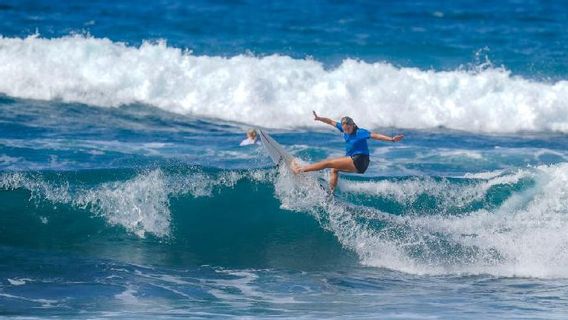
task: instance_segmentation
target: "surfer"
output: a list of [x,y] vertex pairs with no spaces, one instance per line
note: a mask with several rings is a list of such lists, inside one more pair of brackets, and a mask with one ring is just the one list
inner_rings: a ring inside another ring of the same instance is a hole
[[345,141],[346,157],[333,158],[302,166],[296,162],[293,163],[292,168],[293,172],[297,174],[303,172],[318,171],[327,168],[331,168],[330,183],[331,192],[333,192],[337,184],[339,172],[356,172],[362,174],[367,170],[370,161],[369,156],[369,151],[367,143],[368,138],[381,141],[397,142],[403,139],[404,135],[398,135],[391,137],[360,128],[354,123],[353,119],[347,116],[343,117],[340,122],[327,118],[318,116],[313,110],[314,121],[320,121],[335,127],[342,133]]
[[250,130],[249,128],[246,134],[246,138],[245,139],[241,141],[240,146],[243,146],[255,144],[260,144],[260,142],[258,139],[257,135],[256,130],[255,130],[251,128]]

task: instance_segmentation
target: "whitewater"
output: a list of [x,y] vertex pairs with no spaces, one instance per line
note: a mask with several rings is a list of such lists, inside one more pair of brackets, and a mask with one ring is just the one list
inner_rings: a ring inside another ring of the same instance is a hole
[[568,132],[568,82],[533,80],[513,75],[504,67],[493,66],[490,61],[483,61],[478,65],[451,71],[422,70],[418,68],[398,67],[387,62],[368,63],[360,60],[348,59],[329,69],[314,59],[296,59],[281,55],[196,56],[190,51],[168,46],[165,41],[145,42],[137,47],[103,38],[79,35],[48,39],[36,35],[23,38],[0,37],[0,92],[13,97],[43,100],[57,100],[98,106],[115,107],[136,103],[151,105],[173,113],[248,123],[271,128],[299,128],[316,126],[310,118],[312,108],[332,117],[339,117],[348,114],[357,119],[364,119],[364,125],[371,128],[384,127],[427,129],[442,127],[473,132],[511,133],[522,131],[543,131]]

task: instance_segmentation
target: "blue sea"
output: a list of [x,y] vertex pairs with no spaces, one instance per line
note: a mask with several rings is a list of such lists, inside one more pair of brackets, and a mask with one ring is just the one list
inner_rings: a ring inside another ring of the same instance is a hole
[[[0,318],[53,319],[291,318],[296,319],[567,319],[568,313],[568,4],[565,0],[414,1],[319,1],[199,0],[111,1],[1,0],[0,5]],[[307,163],[344,155],[343,137],[334,128],[313,120],[312,111],[335,120],[349,114],[359,126],[386,135],[405,134],[401,143],[370,141],[371,164],[365,175],[342,174],[333,198],[319,187],[329,182],[329,171],[297,175],[275,167],[261,145],[239,146],[249,128],[263,128],[289,152]]]

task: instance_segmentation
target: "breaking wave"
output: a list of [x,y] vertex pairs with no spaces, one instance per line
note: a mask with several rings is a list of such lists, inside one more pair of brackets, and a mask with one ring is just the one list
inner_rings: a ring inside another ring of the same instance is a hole
[[568,82],[564,80],[551,83],[525,79],[511,74],[508,70],[487,64],[473,70],[438,71],[396,67],[386,62],[372,63],[349,59],[332,69],[327,69],[318,61],[274,55],[260,57],[244,55],[230,57],[212,56],[195,56],[191,52],[169,46],[164,42],[146,42],[137,48],[102,38],[75,35],[51,39],[30,36],[26,38],[0,38],[0,93],[19,98],[75,102],[99,106],[114,107],[127,104],[142,103],[176,113],[234,121],[276,128],[306,127],[315,125],[311,118],[312,108],[335,119],[348,113],[364,127],[434,128],[440,127],[477,132],[549,131],[568,132]]

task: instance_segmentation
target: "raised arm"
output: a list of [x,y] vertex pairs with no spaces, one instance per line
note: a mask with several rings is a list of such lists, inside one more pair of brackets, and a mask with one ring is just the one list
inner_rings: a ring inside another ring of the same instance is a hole
[[323,117],[319,117],[316,113],[317,112],[313,111],[314,119],[316,121],[320,121],[324,123],[328,124],[334,127],[336,126],[336,121],[333,120],[328,118]]
[[371,134],[371,138],[375,140],[391,142],[397,142],[403,139],[404,135],[397,135],[393,137],[386,136],[378,133],[372,132]]

